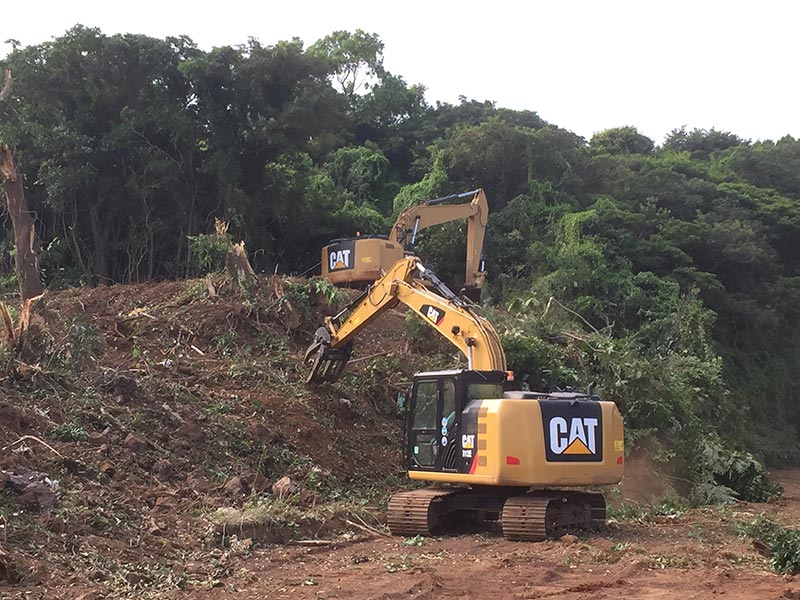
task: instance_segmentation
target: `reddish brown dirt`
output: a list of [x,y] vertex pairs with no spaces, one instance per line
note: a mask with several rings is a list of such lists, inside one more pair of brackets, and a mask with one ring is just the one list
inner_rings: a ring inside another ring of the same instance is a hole
[[[217,508],[272,503],[283,510],[268,484],[287,474],[306,494],[292,501],[308,511],[343,500],[352,507],[366,504],[361,516],[376,527],[388,494],[406,484],[400,466],[401,421],[393,414],[390,391],[414,370],[447,366],[455,359],[434,344],[410,353],[402,313],[392,312],[360,337],[349,375],[335,387],[306,388],[300,354],[325,309],[325,299],[305,288],[293,297],[295,315],[277,300],[267,279],[259,289],[241,297],[216,281],[218,296],[209,297],[204,282],[171,282],[68,291],[49,295],[46,318],[52,337],[39,361],[0,378],[0,489],[7,474],[35,471],[58,481],[56,507],[33,506],[13,490],[0,491],[0,599],[199,598],[243,599],[544,598],[800,598],[800,583],[769,572],[767,560],[733,529],[765,510],[790,526],[800,521],[800,469],[777,472],[786,492],[778,503],[695,510],[680,516],[613,522],[603,534],[583,535],[576,542],[510,543],[494,532],[453,535],[417,541],[371,536],[338,518],[322,525],[291,521],[280,526],[288,539],[322,539],[323,545],[271,545],[264,540],[222,538],[210,518]],[[668,489],[656,486],[649,465],[633,462],[619,496],[639,506],[658,501]]]
[[[583,536],[575,542],[514,543],[490,533],[424,539],[421,545],[406,545],[402,539],[386,538],[363,539],[324,548],[276,548],[258,551],[238,565],[234,575],[219,588],[192,593],[190,597],[206,599],[331,599],[372,600],[460,598],[526,599],[557,598],[565,600],[628,599],[686,599],[723,598],[736,600],[800,598],[800,581],[770,572],[764,557],[757,553],[750,542],[733,535],[732,522],[749,519],[763,511],[788,524],[796,524],[800,509],[800,470],[785,470],[774,473],[786,490],[784,498],[774,504],[698,509],[673,519],[665,518],[647,523],[615,523],[600,535]],[[184,595],[177,593],[169,597],[180,598]]]

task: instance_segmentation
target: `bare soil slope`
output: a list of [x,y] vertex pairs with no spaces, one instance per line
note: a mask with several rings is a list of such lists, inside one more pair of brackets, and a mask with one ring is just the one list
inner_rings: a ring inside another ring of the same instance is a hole
[[[0,598],[387,598],[612,598],[705,598],[724,593],[727,598],[800,598],[800,585],[770,572],[765,558],[735,533],[734,524],[767,510],[790,525],[800,520],[800,470],[779,473],[787,492],[779,503],[698,510],[679,516],[634,519],[613,523],[607,531],[564,542],[510,543],[493,531],[423,540],[386,538],[381,523],[388,494],[408,484],[400,467],[401,424],[392,402],[392,392],[417,369],[448,367],[457,359],[436,345],[410,352],[403,313],[394,311],[362,335],[347,375],[338,385],[307,388],[300,354],[329,307],[325,289],[308,282],[263,279],[257,289],[238,295],[216,280],[213,290],[203,281],[156,283],[48,293],[41,312],[47,326],[35,353],[0,376]],[[621,496],[638,503],[648,503],[663,494],[647,465],[633,463]]]

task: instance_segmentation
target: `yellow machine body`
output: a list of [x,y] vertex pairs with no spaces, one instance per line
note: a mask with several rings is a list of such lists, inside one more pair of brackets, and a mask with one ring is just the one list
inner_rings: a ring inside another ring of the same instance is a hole
[[322,249],[321,259],[322,277],[339,287],[350,287],[359,288],[373,283],[382,277],[387,270],[404,256],[404,249],[399,243],[391,241],[387,238],[378,236],[364,236],[350,239],[335,240]]
[[417,233],[430,227],[458,220],[465,219],[467,224],[467,243],[465,265],[464,293],[474,301],[478,300],[486,275],[483,257],[483,247],[488,217],[488,201],[482,188],[429,201],[411,207],[400,213],[388,236],[358,236],[354,238],[334,240],[321,250],[321,276],[339,287],[363,288],[376,282],[406,255],[413,254]]
[[[622,418],[614,402],[602,401],[589,386],[586,392],[537,392],[508,390],[511,379],[499,334],[474,306],[448,288],[412,254],[400,259],[337,316],[326,318],[304,356],[311,365],[308,383],[337,382],[351,355],[354,337],[388,310],[403,303],[467,357],[467,369],[416,373],[408,401],[404,461],[411,479],[433,482],[434,486],[397,493],[390,499],[386,522],[394,535],[429,535],[449,519],[468,515],[476,521],[499,520],[504,536],[511,540],[537,541],[569,529],[602,526],[605,521],[605,500],[600,493],[558,489],[619,483],[624,473],[624,435]],[[322,255],[332,272],[347,265],[344,255]]]
[[[478,485],[531,487],[604,485],[618,483],[624,474],[624,434],[621,416],[614,402],[594,401],[587,408],[599,408],[599,416],[569,416],[570,400],[557,400],[566,410],[561,414],[543,415],[542,401],[535,399],[502,398],[472,401],[462,413],[461,437],[454,440],[457,455],[465,460],[463,469],[457,471],[409,470],[410,479]],[[470,420],[475,423],[474,429],[470,429]]]

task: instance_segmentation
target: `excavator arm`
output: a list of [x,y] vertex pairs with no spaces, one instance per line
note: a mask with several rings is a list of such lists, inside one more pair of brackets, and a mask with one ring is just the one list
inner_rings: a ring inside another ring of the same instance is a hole
[[469,369],[484,370],[506,370],[506,360],[498,335],[490,323],[482,317],[474,313],[470,307],[445,285],[413,255],[399,261],[379,280],[336,317],[327,317],[325,325],[316,331],[314,343],[306,350],[305,361],[313,363],[308,383],[332,382],[339,379],[350,356],[353,338],[379,316],[399,303],[406,305],[422,316],[423,320],[454,345],[467,357]]
[[[420,230],[439,224],[466,218],[467,222],[467,242],[466,267],[464,291],[467,296],[476,301],[486,276],[483,261],[483,247],[488,217],[488,202],[483,188],[472,191],[436,199],[408,208],[399,215],[390,233],[389,240],[398,243],[407,251],[413,251],[417,235]],[[452,201],[462,200],[471,196],[472,200],[467,204],[445,204]]]

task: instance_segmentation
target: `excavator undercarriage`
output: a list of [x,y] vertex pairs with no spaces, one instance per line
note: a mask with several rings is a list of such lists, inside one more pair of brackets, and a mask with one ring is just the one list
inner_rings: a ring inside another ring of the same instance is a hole
[[521,541],[540,541],[573,529],[588,529],[602,527],[605,521],[605,502],[602,494],[597,493],[545,490],[529,492],[515,488],[478,487],[472,488],[429,487],[395,494],[389,502],[387,520],[391,533],[402,536],[431,535],[450,526],[497,523],[506,539]]

